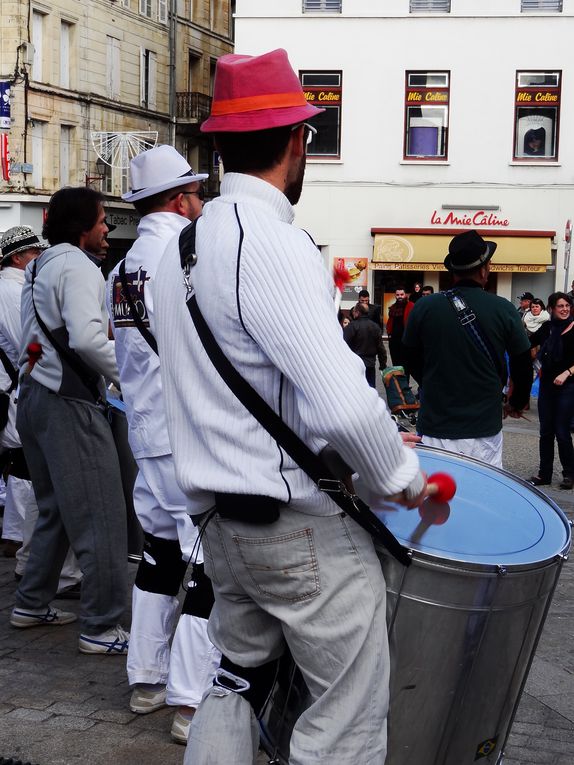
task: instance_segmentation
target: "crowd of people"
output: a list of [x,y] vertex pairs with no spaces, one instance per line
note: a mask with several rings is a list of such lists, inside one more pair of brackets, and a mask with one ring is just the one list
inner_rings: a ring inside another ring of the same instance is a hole
[[[496,245],[470,230],[453,237],[444,262],[454,286],[442,294],[420,284],[397,288],[386,327],[391,361],[414,378],[422,392],[418,434],[400,434],[376,388],[375,366],[387,367],[381,307],[363,289],[349,317],[336,315],[334,285],[310,236],[293,225],[294,209],[302,193],[307,144],[314,128],[305,121],[324,111],[308,102],[284,50],[253,56],[223,55],[217,64],[212,111],[201,130],[212,134],[225,169],[220,196],[204,207],[204,180],[174,148],[160,145],[133,158],[130,169],[131,191],[124,195],[141,217],[136,242],[105,282],[99,270],[108,245],[103,195],[89,188],[63,188],[50,199],[43,232],[47,245],[27,226],[8,230],[0,242],[0,378],[3,392],[0,417],[7,481],[6,517],[21,530],[16,599],[9,621],[17,629],[71,624],[79,617],[52,604],[71,590],[80,597],[80,653],[126,657],[132,712],[145,715],[167,705],[175,707],[172,739],[186,744],[185,765],[230,762],[253,765],[259,743],[257,717],[273,683],[277,663],[287,645],[308,687],[310,705],[294,724],[289,762],[352,764],[385,760],[389,665],[384,578],[372,535],[340,508],[355,470],[371,493],[410,508],[419,507],[428,491],[413,445],[419,441],[501,465],[503,416],[519,417],[528,405],[535,363],[540,372],[540,469],[530,480],[538,486],[551,482],[555,439],[558,443],[564,488],[573,488],[574,464],[570,427],[574,408],[574,339],[571,294],[553,293],[545,304],[525,292],[520,308],[485,290]],[[126,513],[120,463],[106,411],[108,385],[121,389],[137,473],[132,498],[145,540],[133,590],[131,632],[122,626],[128,587]],[[288,441],[301,441],[334,479],[329,492]],[[274,435],[273,419],[279,417],[286,437]],[[180,614],[178,597],[184,580],[187,590]],[[507,401],[501,395],[512,380]]]

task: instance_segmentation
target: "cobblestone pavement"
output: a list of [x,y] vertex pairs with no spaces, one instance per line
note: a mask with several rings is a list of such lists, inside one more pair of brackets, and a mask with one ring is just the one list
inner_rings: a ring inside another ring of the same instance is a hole
[[[77,652],[78,625],[17,630],[9,626],[8,619],[13,603],[16,584],[13,577],[13,561],[0,557],[0,756],[40,765],[109,765],[180,765],[183,760],[184,748],[170,742],[169,733],[173,712],[167,709],[145,716],[132,715],[128,710],[129,691],[125,674],[125,659],[120,657],[89,657]],[[574,756],[574,567],[567,562],[564,568],[508,743],[504,765],[573,765]],[[505,424],[505,466],[520,476],[530,476],[537,468],[537,419],[535,406],[526,419]],[[574,519],[574,494],[553,488],[547,493]],[[77,601],[61,601],[60,607],[78,612]],[[269,759],[261,754],[257,763],[262,765]],[[128,625],[129,611],[124,622]]]

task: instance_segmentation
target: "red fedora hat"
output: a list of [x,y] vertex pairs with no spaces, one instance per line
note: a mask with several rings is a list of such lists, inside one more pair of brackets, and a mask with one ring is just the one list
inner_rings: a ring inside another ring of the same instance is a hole
[[210,117],[201,125],[201,132],[243,132],[263,130],[295,124],[311,118],[324,110],[308,104],[298,78],[290,64],[285,50],[279,49],[258,56],[251,56],[232,54],[222,56],[217,63],[212,105]]

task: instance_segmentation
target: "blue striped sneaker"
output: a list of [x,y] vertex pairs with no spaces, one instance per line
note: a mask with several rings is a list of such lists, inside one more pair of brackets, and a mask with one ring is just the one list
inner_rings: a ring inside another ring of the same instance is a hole
[[101,634],[93,635],[81,634],[79,640],[79,651],[85,654],[126,655],[128,651],[129,639],[129,632],[125,631],[119,624],[117,626]]
[[59,626],[73,622],[77,620],[76,614],[48,606],[42,609],[27,609],[20,607],[14,607],[11,613],[10,620],[11,625],[18,628],[27,628],[37,626]]

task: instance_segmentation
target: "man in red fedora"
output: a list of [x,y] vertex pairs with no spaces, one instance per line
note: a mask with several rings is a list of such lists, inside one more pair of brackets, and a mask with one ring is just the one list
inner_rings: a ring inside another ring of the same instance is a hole
[[[192,724],[185,759],[186,765],[232,762],[238,765],[254,764],[258,745],[257,716],[274,681],[274,664],[287,645],[309,689],[310,705],[295,723],[290,743],[290,763],[298,765],[382,763],[385,759],[389,664],[385,617],[385,584],[372,537],[351,519],[309,477],[241,403],[217,372],[198,335],[188,307],[196,304],[226,358],[292,431],[317,455],[329,444],[360,473],[369,489],[414,508],[422,499],[426,488],[416,454],[403,443],[382,399],[366,382],[363,362],[344,343],[334,304],[335,287],[310,236],[292,225],[304,178],[307,141],[315,129],[306,122],[321,111],[306,102],[301,85],[283,49],[257,56],[226,55],[218,61],[211,115],[201,130],[212,133],[225,170],[220,197],[205,205],[203,216],[169,244],[156,278],[154,328],[158,340],[168,424],[178,480],[188,499],[188,510],[203,530],[205,569],[213,584],[216,602],[209,620],[209,636],[224,655],[213,688],[205,695]],[[196,246],[188,244],[194,229]]]

